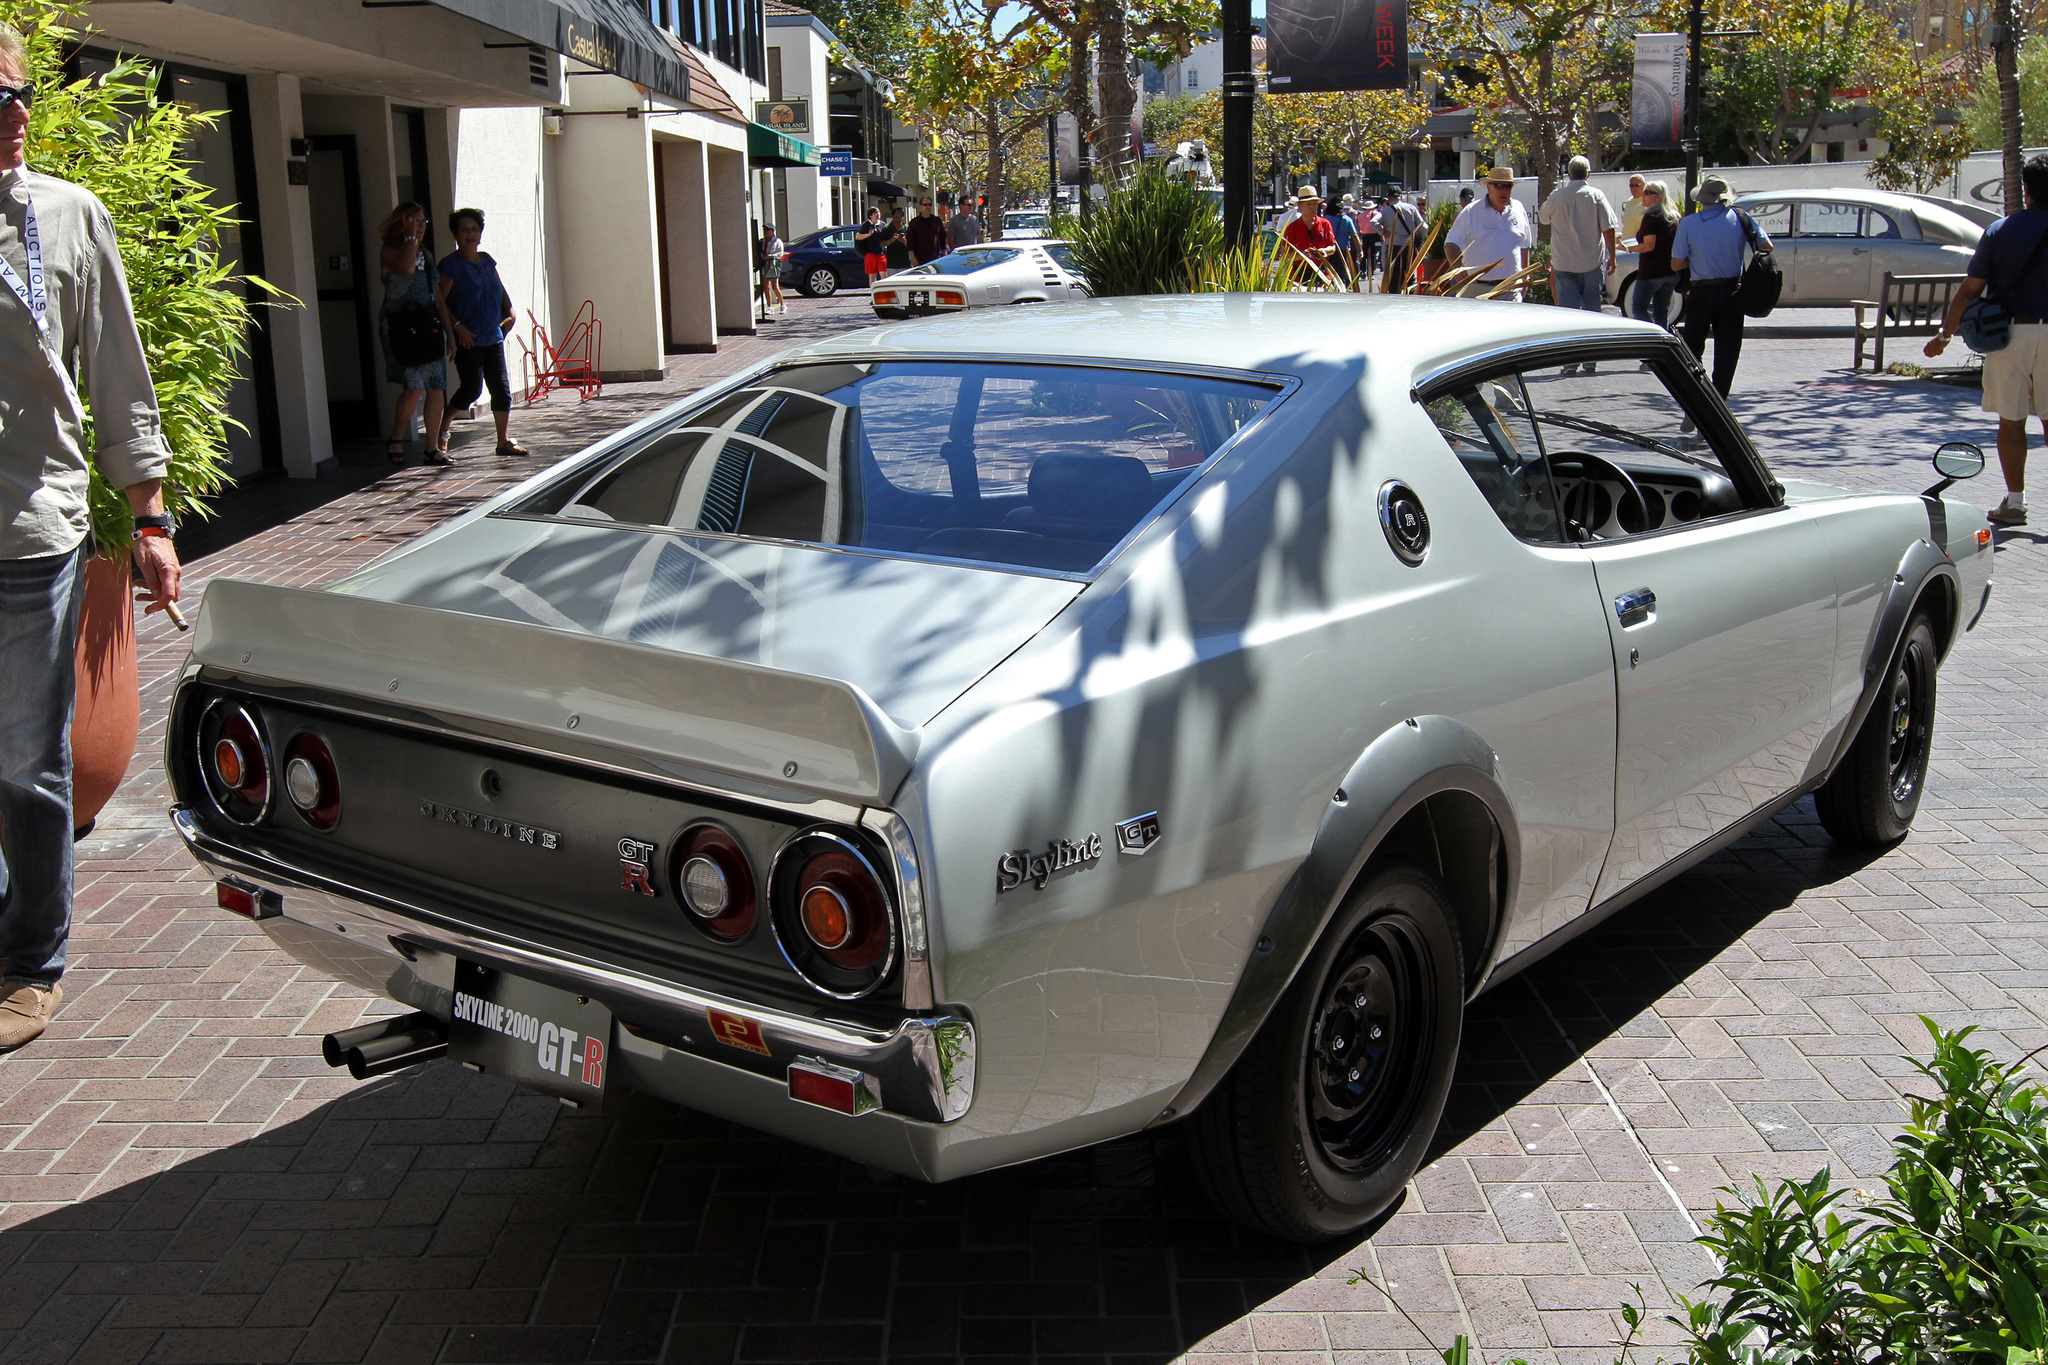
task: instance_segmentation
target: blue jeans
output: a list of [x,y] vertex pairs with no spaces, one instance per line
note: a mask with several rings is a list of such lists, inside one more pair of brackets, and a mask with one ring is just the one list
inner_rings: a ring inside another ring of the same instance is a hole
[[0,561],[0,679],[8,680],[0,690],[0,953],[6,960],[5,982],[51,986],[63,975],[73,892],[72,762],[70,732],[75,700],[75,648],[87,547],[83,544],[67,554]]
[[1597,267],[1590,270],[1578,272],[1555,271],[1556,303],[1561,307],[1597,312],[1601,310],[1604,271]]
[[1654,322],[1658,326],[1669,330],[1669,311],[1678,276],[1674,274],[1647,280],[1638,275],[1632,291],[1631,300],[1637,320]]

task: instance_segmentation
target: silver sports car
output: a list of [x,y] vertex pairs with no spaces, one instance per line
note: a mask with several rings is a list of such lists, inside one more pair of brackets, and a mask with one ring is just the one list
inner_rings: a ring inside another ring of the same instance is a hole
[[1089,293],[1073,261],[1071,245],[1063,240],[1034,240],[1016,243],[1006,241],[957,248],[948,255],[887,277],[872,288],[871,303],[877,315],[888,320],[925,316],[983,305],[1056,302],[1087,298]]
[[648,419],[321,591],[214,581],[167,727],[176,824],[231,911],[252,917],[285,952],[414,1011],[327,1037],[327,1060],[366,1076],[445,1056],[586,1107],[632,1088],[891,1170],[936,1181],[1184,1122],[1212,1198],[1247,1224],[1305,1242],[1352,1231],[1392,1204],[1426,1152],[1450,1084],[1464,1003],[1809,793],[1836,839],[1878,845],[1905,834],[1926,783],[1939,662],[1989,600],[1990,530],[1981,511],[1941,496],[1983,453],[1944,446],[1934,488],[1885,495],[1776,478],[1679,343],[1654,327],[1560,310],[1409,296],[1233,295],[1101,300],[876,328],[797,349]]

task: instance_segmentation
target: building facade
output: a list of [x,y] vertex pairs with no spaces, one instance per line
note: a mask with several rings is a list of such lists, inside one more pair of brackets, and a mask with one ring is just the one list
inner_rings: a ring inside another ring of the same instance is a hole
[[387,431],[397,387],[388,382],[376,324],[382,301],[378,227],[401,201],[426,208],[435,255],[453,250],[445,219],[454,207],[480,208],[487,218],[484,249],[495,258],[521,323],[507,353],[515,384],[541,332],[557,341],[587,304],[602,326],[601,370],[611,382],[659,377],[667,352],[707,349],[754,326],[756,230],[775,166],[816,158],[808,143],[757,125],[749,114],[768,92],[759,0],[454,0],[361,6],[289,0],[183,0],[167,5],[100,0],[87,10],[92,29],[76,60],[85,73],[123,53],[152,60],[164,95],[228,115],[190,148],[200,179],[242,210],[239,240],[222,244],[245,272],[263,277],[298,303],[260,308],[232,411],[249,429],[230,444],[234,475],[313,477],[334,465],[336,444]]

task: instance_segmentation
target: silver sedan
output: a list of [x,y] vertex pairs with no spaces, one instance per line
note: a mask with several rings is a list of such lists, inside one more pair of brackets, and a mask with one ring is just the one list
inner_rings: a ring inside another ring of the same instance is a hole
[[1065,240],[1008,241],[956,248],[948,255],[879,280],[871,292],[871,303],[878,317],[893,319],[925,316],[987,305],[1058,302],[1089,297],[1086,286],[1073,262],[1071,245]]
[[321,591],[214,580],[166,728],[176,827],[237,912],[299,961],[409,1009],[323,1039],[327,1061],[365,1076],[450,1058],[589,1110],[630,1088],[902,1174],[940,1181],[1183,1121],[1199,1177],[1217,1204],[1253,1228],[1308,1243],[1351,1233],[1391,1207],[1427,1155],[1451,1085],[1465,1003],[1808,795],[1834,839],[1865,846],[1903,838],[1927,789],[1939,663],[1986,607],[1992,553],[1985,514],[1941,491],[1983,465],[1981,450],[1943,448],[1935,487],[1889,494],[1777,478],[1678,340],[1652,326],[1552,308],[1394,295],[1209,294],[999,309],[853,332],[786,353],[646,419]]
[[1749,212],[1775,242],[1775,258],[1783,273],[1782,305],[1845,307],[1856,300],[1877,300],[1885,275],[1964,274],[1983,228],[1953,210],[1918,196],[1849,189],[1755,192],[1737,197],[1736,206]]

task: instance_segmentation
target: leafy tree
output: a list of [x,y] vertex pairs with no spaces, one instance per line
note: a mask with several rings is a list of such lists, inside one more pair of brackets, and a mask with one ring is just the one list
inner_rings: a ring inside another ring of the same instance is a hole
[[844,56],[851,57],[873,76],[895,81],[912,61],[919,32],[918,14],[905,0],[791,0],[820,19],[840,41]]
[[1323,160],[1341,160],[1351,165],[1354,183],[1361,183],[1366,163],[1382,161],[1394,146],[1409,139],[1424,125],[1429,113],[1429,100],[1421,92],[1405,90],[1369,90],[1274,96],[1270,98],[1282,116],[1300,132],[1314,138],[1317,153]]
[[[63,58],[88,30],[83,0],[0,0],[0,18],[24,34],[28,47],[26,75],[38,88],[28,135],[35,169],[83,186],[96,194],[111,215],[172,458],[163,486],[167,507],[182,520],[204,517],[209,498],[227,485],[228,396],[246,354],[250,309],[242,284],[276,293],[255,277],[234,277],[218,246],[237,221],[237,205],[219,202],[211,189],[194,178],[186,153],[192,139],[222,116],[157,98],[154,66],[140,59],[122,58],[108,74],[67,80]],[[90,478],[94,535],[102,545],[126,546],[130,539],[130,511],[124,496],[106,486],[95,467]]]
[[1144,140],[1148,143],[1169,144],[1177,139],[1174,134],[1193,119],[1200,102],[1199,95],[1184,94],[1157,96],[1147,100],[1142,111],[1142,131]]
[[1964,81],[1943,76],[1939,63],[1901,45],[1896,54],[1873,69],[1864,100],[1875,110],[1875,129],[1889,144],[1870,170],[1871,180],[1883,189],[1930,193],[1949,178],[1971,148],[1971,131],[1954,112],[1968,86]]
[[[2017,56],[2023,141],[2029,145],[2038,144],[2048,132],[2048,35],[2037,32],[2023,40]],[[1974,102],[1963,110],[1964,125],[1973,150],[1996,151],[2001,147],[2000,105],[1995,71],[1988,62],[1979,72],[1974,88]]]
[[[1746,163],[1779,164],[1807,159],[1826,115],[1845,107],[1839,91],[1858,85],[1873,68],[1896,57],[1903,44],[1888,15],[1865,0],[1821,0],[1809,5],[1782,5],[1773,0],[1727,0],[1708,9],[1708,28],[1756,30],[1756,35],[1711,48],[1700,115],[1704,143],[1731,145]],[[1667,22],[1677,22],[1677,5],[1667,14]]]
[[[909,58],[896,85],[896,98],[926,130],[927,138],[964,192],[977,185],[993,207],[1009,203],[1010,159],[1035,132],[1042,134],[1044,120],[1057,101],[1059,54],[1041,30],[1030,29],[999,39],[994,12],[981,8],[978,0],[918,0],[917,30]],[[1000,218],[988,225],[991,235],[1000,235]],[[1025,178],[1036,180],[1027,160]]]

